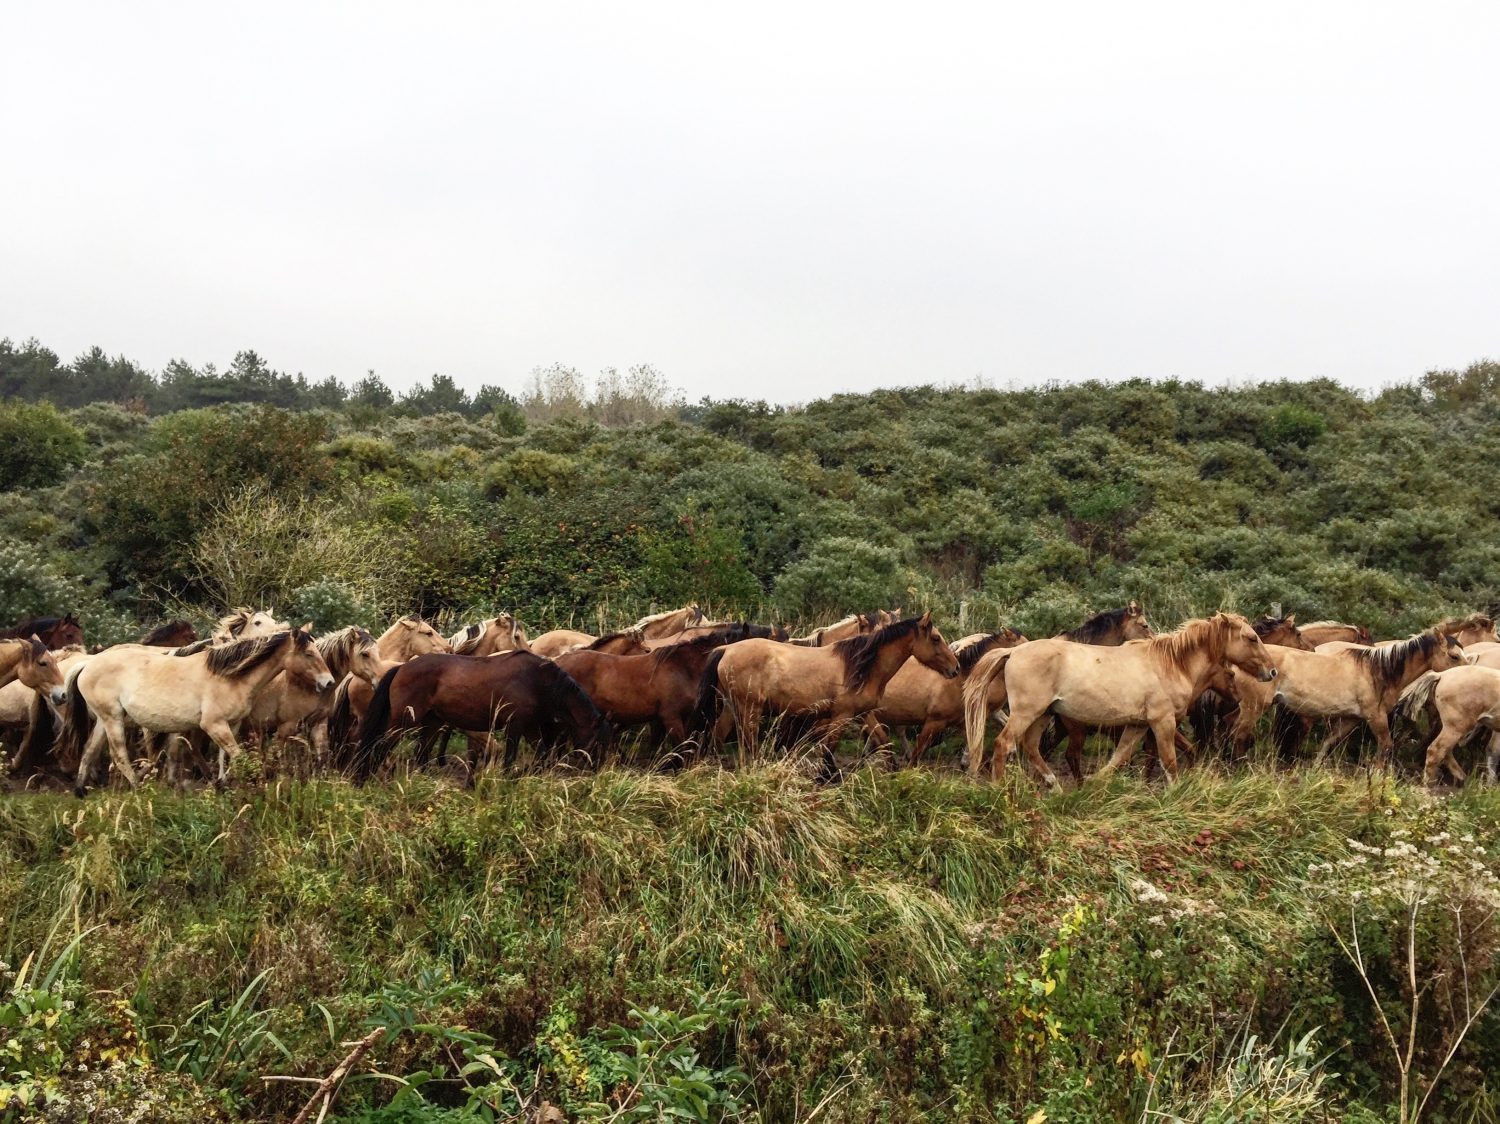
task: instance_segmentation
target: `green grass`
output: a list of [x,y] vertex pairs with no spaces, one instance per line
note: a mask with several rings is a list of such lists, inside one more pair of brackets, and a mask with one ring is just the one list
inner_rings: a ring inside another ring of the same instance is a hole
[[[1500,794],[1474,785],[1443,801],[1349,772],[1191,769],[1171,788],[1128,777],[1045,798],[1020,777],[998,788],[941,771],[853,771],[841,785],[820,787],[792,764],[732,771],[703,766],[670,778],[612,769],[595,776],[485,776],[473,791],[423,774],[360,790],[340,781],[276,782],[219,793],[107,792],[86,801],[38,794],[0,798],[0,959],[13,965],[60,934],[100,926],[81,943],[82,980],[90,995],[121,998],[148,1044],[234,1004],[264,971],[258,1003],[292,1063],[270,1048],[214,1082],[232,1119],[279,1119],[296,1110],[309,1087],[258,1081],[262,1072],[322,1076],[377,1009],[381,989],[439,975],[456,982],[422,1019],[492,1035],[496,1051],[566,1107],[607,1028],[629,1025],[632,1006],[681,1010],[690,993],[744,999],[733,1033],[706,1033],[699,1047],[714,1065],[737,1065],[749,1075],[751,1112],[768,1121],[801,1120],[827,1098],[818,1119],[1023,1119],[1044,1106],[1052,1120],[1140,1117],[1151,1071],[1128,1057],[1177,1058],[1157,1086],[1206,1097],[1252,1032],[1275,1046],[1313,1029],[1331,1075],[1313,1099],[1346,1114],[1389,1103],[1390,1076],[1371,1037],[1369,998],[1343,965],[1303,881],[1309,865],[1347,855],[1346,838],[1376,838],[1408,820],[1476,834],[1475,855],[1494,868]],[[1455,1067],[1449,1110],[1485,1095],[1483,1074],[1500,1060],[1500,1029],[1492,1018],[1477,1027]],[[405,1035],[371,1060],[393,1075],[442,1060],[441,1045]],[[1139,891],[1141,880],[1160,888],[1185,915],[1164,929]],[[390,1096],[394,1082],[351,1083],[339,1108]],[[576,1041],[582,1061],[563,1062],[562,1041]],[[431,1094],[458,1104],[456,1084]]]

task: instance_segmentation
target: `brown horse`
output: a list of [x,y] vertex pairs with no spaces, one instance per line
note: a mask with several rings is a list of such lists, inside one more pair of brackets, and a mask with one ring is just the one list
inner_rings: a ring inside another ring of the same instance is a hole
[[486,657],[435,654],[418,657],[391,670],[379,682],[360,730],[354,776],[361,784],[377,770],[395,736],[409,729],[422,729],[425,735],[419,761],[445,725],[474,734],[505,733],[505,769],[511,768],[520,739],[530,740],[542,756],[550,755],[560,744],[570,744],[591,754],[608,743],[611,733],[609,723],[578,684],[553,661],[519,650]]
[[945,676],[914,658],[908,659],[886,685],[878,707],[866,715],[866,724],[874,746],[882,747],[890,743],[886,727],[921,727],[906,762],[907,767],[916,765],[928,748],[944,736],[951,727],[963,725],[963,684],[979,660],[989,651],[1014,647],[1026,641],[1025,637],[1013,629],[1004,628],[997,632],[966,637],[950,645],[958,660],[960,674],[957,678]]
[[652,724],[658,745],[662,731],[680,745],[694,733],[692,726],[700,685],[707,662],[715,650],[747,638],[745,625],[726,625],[686,641],[666,645],[654,651],[640,654],[612,655],[582,648],[560,655],[555,662],[577,681],[615,728]]
[[1334,641],[1341,641],[1368,645],[1372,643],[1372,637],[1367,627],[1328,620],[1321,620],[1298,626],[1303,639],[1315,649],[1322,644]]
[[1003,673],[1012,714],[995,748],[992,773],[997,780],[1003,773],[1006,756],[1019,744],[1048,785],[1056,787],[1057,779],[1039,752],[1040,735],[1053,711],[1092,726],[1125,727],[1116,750],[1099,774],[1104,776],[1125,764],[1148,731],[1154,733],[1163,769],[1171,780],[1177,779],[1176,725],[1220,664],[1228,661],[1263,679],[1276,675],[1261,641],[1245,617],[1222,612],[1206,620],[1191,620],[1172,633],[1115,647],[1092,647],[1054,638],[991,654],[971,675],[964,692],[971,772],[980,758],[990,704],[989,681]]
[[62,676],[58,669],[58,659],[37,635],[28,638],[0,640],[0,688],[17,679],[33,690],[50,697],[54,703],[61,704],[64,697]]
[[1400,706],[1410,714],[1425,710],[1429,715],[1430,737],[1425,747],[1424,784],[1435,785],[1441,768],[1446,768],[1456,781],[1464,781],[1466,773],[1454,757],[1454,749],[1476,730],[1483,729],[1490,733],[1487,755],[1487,777],[1492,784],[1500,779],[1500,671],[1492,667],[1465,665],[1441,671],[1431,671],[1418,676],[1400,695]]
[[[1306,719],[1327,718],[1330,731],[1317,752],[1321,762],[1329,748],[1348,735],[1363,721],[1376,739],[1382,765],[1388,761],[1393,747],[1388,718],[1404,689],[1424,672],[1445,670],[1463,663],[1463,649],[1451,637],[1429,630],[1387,647],[1350,647],[1338,652],[1305,652],[1287,648],[1269,649],[1279,673],[1273,695],[1291,713]],[[1260,711],[1251,711],[1252,705],[1270,705],[1262,697],[1240,688],[1241,716],[1236,728],[1237,741],[1245,736],[1245,722],[1251,731]]]
[[699,694],[699,718],[706,730],[720,697],[729,703],[714,725],[714,737],[722,743],[732,728],[737,728],[742,755],[754,752],[759,743],[761,718],[765,713],[814,719],[815,738],[824,748],[825,768],[833,768],[833,746],[846,725],[878,706],[886,685],[910,657],[951,678],[959,674],[958,660],[930,619],[930,612],[824,647],[803,647],[754,638],[714,651],[706,666]]
[[133,788],[138,782],[128,756],[127,722],[151,733],[187,734],[201,729],[220,749],[219,780],[224,778],[228,762],[241,752],[234,730],[251,711],[256,696],[279,672],[288,671],[309,676],[324,689],[332,685],[333,678],[307,631],[296,630],[210,647],[184,657],[144,646],[122,645],[94,655],[69,677],[64,741],[75,747],[81,742],[92,716],[97,721],[83,748],[74,792],[82,796],[95,761],[107,743],[113,764]]
[[[397,620],[377,638],[377,649],[387,668],[425,654],[452,654],[452,644],[430,624],[417,615],[407,615]],[[374,690],[373,686],[360,678],[349,676],[336,687],[333,712],[329,720],[330,743],[337,753],[343,749],[365,714]]]
[[26,619],[8,629],[0,630],[0,639],[28,639],[36,635],[47,648],[53,650],[84,645],[84,632],[81,624],[73,613],[69,612],[61,617],[42,617]]
[[[246,721],[248,726],[287,746],[301,728],[306,728],[317,761],[326,761],[329,743],[328,720],[334,704],[333,691],[323,687],[303,669],[292,669],[277,675],[256,697]],[[320,637],[314,642],[336,684],[348,676],[362,680],[373,687],[388,668],[380,657],[376,640],[364,629],[354,625]]]
[[146,646],[172,648],[187,646],[198,640],[197,632],[193,625],[187,620],[178,619],[165,622],[156,626],[143,635],[137,643]]
[[[1430,631],[1453,638],[1467,651],[1471,645],[1491,644],[1497,642],[1496,626],[1492,618],[1482,613],[1462,618],[1447,618],[1431,626]],[[1383,648],[1402,643],[1400,639],[1376,641],[1372,644],[1359,644],[1346,641],[1336,641],[1320,643],[1316,650],[1330,653],[1344,650],[1351,647],[1369,646]]]

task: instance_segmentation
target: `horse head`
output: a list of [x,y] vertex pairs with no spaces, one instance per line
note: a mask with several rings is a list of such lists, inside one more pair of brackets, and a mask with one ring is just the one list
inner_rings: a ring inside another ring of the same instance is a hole
[[959,660],[942,636],[941,632],[932,624],[930,610],[917,619],[913,637],[912,656],[921,663],[949,679],[956,678],[961,673]]
[[1220,612],[1213,617],[1210,623],[1219,628],[1223,641],[1223,659],[1263,682],[1268,682],[1277,677],[1277,670],[1270,657],[1261,638],[1247,619],[1238,614]]

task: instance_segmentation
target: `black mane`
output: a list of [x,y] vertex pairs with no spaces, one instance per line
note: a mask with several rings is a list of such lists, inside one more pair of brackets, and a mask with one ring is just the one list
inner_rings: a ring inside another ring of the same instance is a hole
[[832,647],[844,660],[846,686],[853,691],[861,690],[868,682],[882,648],[916,631],[922,617],[912,617],[889,625],[870,633],[858,635],[835,643]]
[[1113,634],[1118,634],[1130,614],[1127,606],[1098,613],[1074,629],[1060,634],[1059,638],[1079,643],[1093,644]]

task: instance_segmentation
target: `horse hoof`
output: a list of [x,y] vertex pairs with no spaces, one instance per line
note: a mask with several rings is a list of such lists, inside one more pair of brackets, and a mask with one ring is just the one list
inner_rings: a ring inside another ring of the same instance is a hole
[[73,793],[76,798],[83,799],[86,795],[86,787],[82,785],[75,785],[73,789]]

